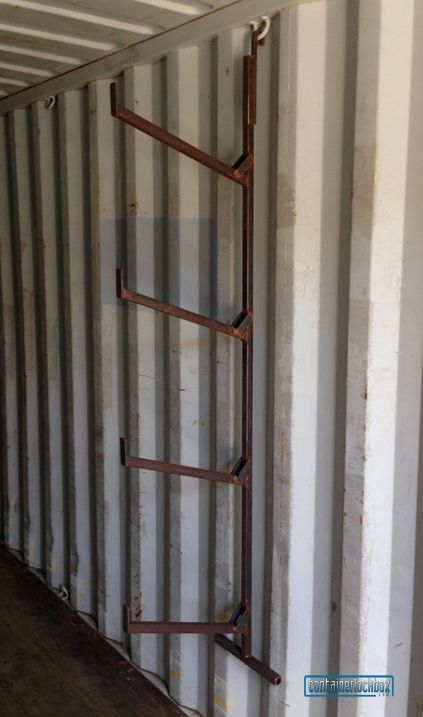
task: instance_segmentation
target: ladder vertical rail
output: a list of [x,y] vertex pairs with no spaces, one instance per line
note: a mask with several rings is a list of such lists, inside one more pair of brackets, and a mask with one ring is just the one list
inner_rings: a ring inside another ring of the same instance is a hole
[[243,307],[251,316],[248,341],[243,344],[242,357],[242,453],[250,465],[249,478],[242,492],[242,554],[241,577],[241,599],[243,607],[248,616],[247,628],[241,639],[241,648],[243,657],[249,657],[251,653],[252,581],[252,510],[253,454],[253,296],[254,248],[254,128],[256,116],[256,78],[257,56],[257,39],[259,32],[254,31],[251,41],[251,54],[244,57],[243,78],[243,155],[250,155],[253,159],[248,170],[248,184],[243,188],[242,203],[242,287]]

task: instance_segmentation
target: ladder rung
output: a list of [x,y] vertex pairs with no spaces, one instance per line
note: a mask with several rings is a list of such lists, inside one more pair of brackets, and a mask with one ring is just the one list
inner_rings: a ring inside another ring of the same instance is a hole
[[244,463],[243,459],[239,459],[236,464],[234,470],[242,462],[241,467],[237,473],[234,472],[228,473],[183,465],[157,460],[148,459],[140,457],[130,456],[127,452],[127,439],[122,436],[121,440],[121,466],[137,468],[166,473],[226,483],[237,485],[246,485],[247,481],[242,478],[244,474]]
[[111,111],[113,116],[159,141],[199,163],[235,182],[244,187],[248,186],[250,180],[250,176],[238,170],[174,135],[119,104],[116,85],[114,82],[110,87],[111,91]]
[[[191,322],[210,329],[248,342],[249,334],[248,330],[244,331],[233,325],[228,325],[216,320],[209,318],[197,313],[186,310],[176,306],[125,288],[123,278],[123,268],[116,268],[116,286],[118,298],[159,311],[168,315]],[[244,311],[244,318],[247,316]]]
[[234,634],[241,631],[237,629],[237,626],[232,623],[192,622],[181,622],[131,621],[129,606],[123,605],[124,623],[124,628],[127,633],[173,633],[177,634],[188,633],[193,634],[197,633],[219,634],[223,633]]

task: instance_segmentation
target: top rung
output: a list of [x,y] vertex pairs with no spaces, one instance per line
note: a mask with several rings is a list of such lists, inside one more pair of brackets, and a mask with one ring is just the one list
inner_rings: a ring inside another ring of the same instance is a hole
[[195,161],[242,186],[247,187],[250,181],[250,169],[252,165],[252,156],[243,156],[237,160],[233,166],[227,164],[189,143],[172,134],[130,110],[120,105],[118,95],[116,83],[112,83],[110,87],[111,95],[111,112],[113,116],[140,131],[148,135],[180,153],[187,156]]

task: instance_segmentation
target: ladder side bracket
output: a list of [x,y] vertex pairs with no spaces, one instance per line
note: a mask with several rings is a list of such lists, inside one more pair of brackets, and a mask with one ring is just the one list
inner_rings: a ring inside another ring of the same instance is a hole
[[[146,119],[119,104],[116,83],[112,83],[110,87],[111,95],[111,112],[114,117],[159,141],[178,152],[187,156],[199,163],[244,187],[248,186],[250,179],[250,174],[225,163]],[[244,162],[244,156],[241,161]]]
[[249,341],[249,329],[243,330],[232,324],[228,325],[222,322],[209,318],[197,313],[189,311],[168,303],[125,288],[122,268],[116,268],[116,281],[117,297],[124,300],[152,309],[177,318],[185,320],[215,331],[221,333],[237,338],[243,341]]

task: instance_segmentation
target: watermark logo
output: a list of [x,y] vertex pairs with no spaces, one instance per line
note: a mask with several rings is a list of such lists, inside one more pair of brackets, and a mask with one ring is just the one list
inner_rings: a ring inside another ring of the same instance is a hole
[[321,675],[304,675],[304,697],[367,697],[371,698],[380,697],[394,697],[394,679],[393,675],[332,675],[325,674]]

